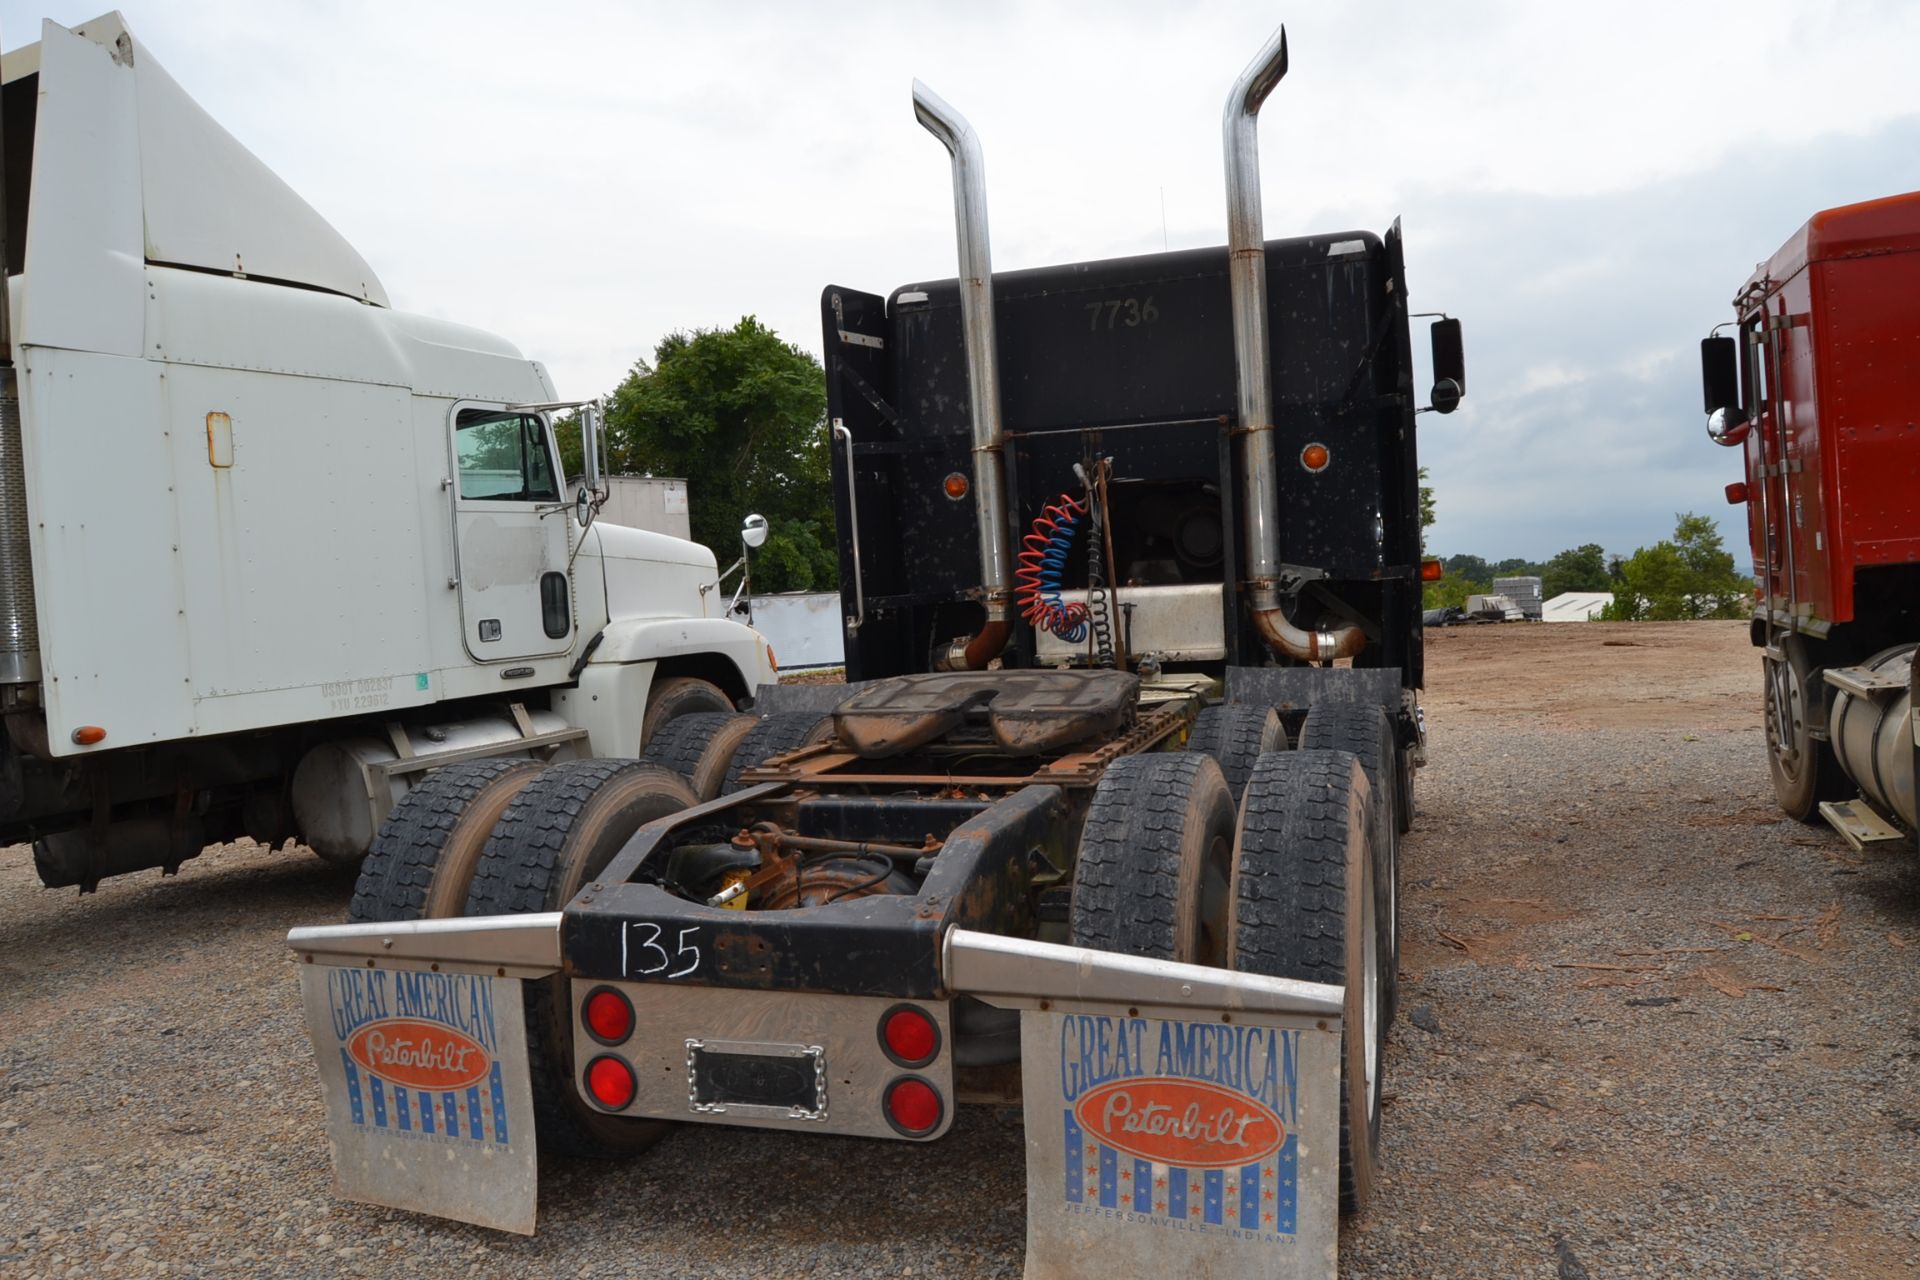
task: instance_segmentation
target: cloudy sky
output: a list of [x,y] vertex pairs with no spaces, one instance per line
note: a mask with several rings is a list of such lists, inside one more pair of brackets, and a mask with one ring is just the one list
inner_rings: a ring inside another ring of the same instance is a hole
[[[678,4],[405,0],[128,0],[128,24],[182,85],[335,224],[374,265],[396,305],[493,329],[548,365],[563,396],[606,392],[670,330],[730,324],[748,312],[817,353],[819,291],[830,281],[873,291],[954,270],[947,154],[912,119],[908,85],[918,75],[970,118],[986,147],[996,268],[1012,269],[1225,241],[1219,114],[1231,81],[1278,21],[1288,24],[1293,67],[1262,115],[1264,200],[1270,237],[1405,222],[1413,303],[1465,319],[1471,394],[1458,414],[1419,419],[1441,513],[1429,543],[1437,551],[1539,557],[1590,540],[1622,553],[1666,535],[1681,509],[1718,515],[1734,547],[1745,539],[1719,494],[1738,459],[1706,441],[1698,408],[1697,343],[1750,271],[1816,209],[1920,187],[1920,7],[1891,0],[1845,4],[1229,3]],[[37,39],[41,17],[77,24],[107,0],[0,0],[0,40],[9,48]]]

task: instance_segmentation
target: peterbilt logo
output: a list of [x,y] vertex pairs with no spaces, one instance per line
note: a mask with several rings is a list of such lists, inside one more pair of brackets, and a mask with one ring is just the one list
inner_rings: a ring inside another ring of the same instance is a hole
[[1104,1084],[1080,1096],[1073,1109],[1081,1128],[1096,1139],[1130,1155],[1153,1162],[1195,1168],[1219,1168],[1250,1165],[1276,1153],[1287,1139],[1284,1125],[1274,1111],[1243,1093],[1196,1081],[1164,1076],[1138,1078]]
[[455,1029],[415,1019],[393,1018],[370,1023],[352,1034],[346,1049],[354,1060],[371,1073],[398,1084],[429,1091],[461,1090],[482,1080],[491,1064],[483,1045]]

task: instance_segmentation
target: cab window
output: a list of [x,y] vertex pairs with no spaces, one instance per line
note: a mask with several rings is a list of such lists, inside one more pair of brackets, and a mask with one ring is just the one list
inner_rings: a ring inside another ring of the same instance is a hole
[[559,495],[551,463],[544,420],[534,415],[483,410],[464,410],[456,420],[455,441],[460,495],[463,499],[511,501],[558,501]]

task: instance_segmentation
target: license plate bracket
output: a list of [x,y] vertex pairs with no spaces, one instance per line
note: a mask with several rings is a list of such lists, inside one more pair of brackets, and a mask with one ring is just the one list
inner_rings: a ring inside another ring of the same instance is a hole
[[824,1048],[818,1045],[688,1038],[686,1044],[689,1108],[698,1114],[731,1115],[824,1122],[828,1115],[828,1087]]

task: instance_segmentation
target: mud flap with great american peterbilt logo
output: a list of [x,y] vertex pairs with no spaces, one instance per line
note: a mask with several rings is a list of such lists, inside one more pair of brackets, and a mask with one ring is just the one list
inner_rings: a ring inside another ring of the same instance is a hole
[[[521,980],[553,965],[524,965],[524,940],[530,932],[557,940],[557,915],[471,921],[457,920],[296,930],[304,1011],[325,1100],[337,1196],[527,1235],[535,1230],[537,1186],[536,1147]],[[470,960],[491,941],[504,941],[493,964]],[[512,922],[518,929],[487,928]]]
[[[948,988],[1021,1013],[1028,1194],[1027,1280],[1128,1280],[1175,1273],[1284,1280],[1334,1276],[1337,1245],[1337,1174],[1342,988],[954,929],[944,939],[944,969]],[[307,1021],[325,1091],[337,1193],[342,1197],[527,1234],[534,1229],[537,1177],[521,982],[558,969],[560,913],[295,929],[288,943],[298,953]]]
[[956,931],[948,943],[949,981],[991,1004],[1021,1009],[1028,1232],[1025,1280],[1121,1280],[1178,1275],[1275,1280],[1334,1276],[1337,1265],[1341,988]]

